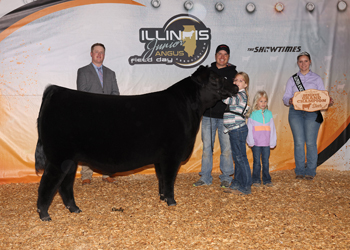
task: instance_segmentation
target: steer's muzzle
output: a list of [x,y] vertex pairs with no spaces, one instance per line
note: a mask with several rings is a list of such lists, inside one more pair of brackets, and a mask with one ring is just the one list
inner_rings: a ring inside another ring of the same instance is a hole
[[223,78],[223,84],[221,89],[220,90],[220,94],[224,96],[222,97],[225,98],[233,96],[237,94],[239,90],[237,85],[233,84],[233,79],[232,81],[228,80],[225,76],[225,78]]

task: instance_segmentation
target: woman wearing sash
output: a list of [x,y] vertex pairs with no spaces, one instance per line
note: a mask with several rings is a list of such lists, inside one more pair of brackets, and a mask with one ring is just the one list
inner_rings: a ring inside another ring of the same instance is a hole
[[[294,155],[296,167],[295,169],[296,179],[302,179],[313,180],[316,173],[318,155],[317,148],[317,138],[320,125],[323,120],[322,115],[319,111],[313,112],[309,112],[301,110],[295,110],[292,103],[292,99],[295,92],[311,89],[321,90],[325,90],[323,82],[320,76],[310,70],[311,60],[310,54],[306,52],[302,52],[297,57],[297,63],[300,71],[289,79],[287,83],[285,93],[283,97],[283,101],[286,106],[289,106],[289,114],[288,119],[292,131],[294,142]],[[305,160],[305,143],[306,147],[306,163]]]

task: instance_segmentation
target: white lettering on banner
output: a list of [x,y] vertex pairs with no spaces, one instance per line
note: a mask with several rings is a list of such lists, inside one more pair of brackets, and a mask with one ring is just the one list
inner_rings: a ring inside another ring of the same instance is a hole
[[145,59],[151,57],[154,52],[157,51],[164,50],[165,48],[167,49],[171,48],[175,48],[179,45],[183,46],[183,42],[181,41],[177,41],[169,43],[165,43],[158,45],[157,46],[158,41],[159,40],[155,39],[146,45],[147,49],[145,53],[144,54],[143,59]]
[[194,16],[187,14],[182,14],[171,17],[164,25],[163,28],[143,28],[139,29],[139,38],[140,42],[145,44],[144,47],[145,49],[141,56],[136,55],[129,57],[129,65],[142,64],[173,64],[179,67],[186,68],[191,68],[200,65],[207,57],[210,51],[210,41],[211,37],[210,33],[210,29],[205,26],[201,20]]
[[150,30],[145,29],[141,29],[140,32],[140,41],[142,42],[151,41],[155,39],[162,41],[167,40],[180,40],[183,35],[183,39],[187,37],[192,37],[193,33],[195,34],[195,39],[198,40],[207,40],[210,38],[208,30],[198,30],[187,32],[179,30],[180,31],[167,30],[163,32],[163,31],[158,29],[154,30],[154,34],[152,35],[150,31]]

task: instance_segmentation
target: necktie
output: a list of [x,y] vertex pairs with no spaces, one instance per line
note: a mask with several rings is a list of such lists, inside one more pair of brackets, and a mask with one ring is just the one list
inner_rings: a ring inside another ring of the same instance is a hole
[[102,86],[103,88],[103,80],[102,67],[100,67],[98,68],[99,78]]

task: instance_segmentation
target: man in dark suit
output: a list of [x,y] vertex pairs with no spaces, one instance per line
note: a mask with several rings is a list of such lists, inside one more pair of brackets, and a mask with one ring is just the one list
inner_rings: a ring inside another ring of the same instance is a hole
[[[89,92],[94,93],[114,95],[120,95],[119,91],[116,78],[115,72],[104,66],[103,63],[105,55],[105,46],[100,43],[96,43],[92,45],[90,54],[92,59],[92,63],[84,67],[78,69],[77,80],[77,89],[81,91]],[[93,170],[90,167],[83,165],[81,170],[82,182],[83,185],[91,183],[91,179],[93,174]],[[103,175],[101,180],[112,183],[116,180],[107,175]]]

